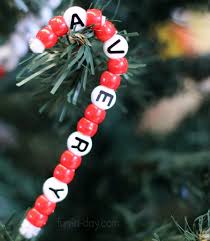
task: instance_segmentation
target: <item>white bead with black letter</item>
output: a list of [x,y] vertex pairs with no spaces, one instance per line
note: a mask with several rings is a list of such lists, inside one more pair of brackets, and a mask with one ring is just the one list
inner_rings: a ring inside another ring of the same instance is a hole
[[71,134],[68,139],[67,142],[68,149],[73,153],[78,156],[84,156],[88,154],[91,151],[92,147],[92,139],[88,136],[81,134],[83,133],[77,132],[75,132]]
[[105,110],[109,109],[114,106],[114,105],[116,102],[116,94],[114,90],[101,85],[97,87],[92,91],[91,98],[92,103],[101,109]]
[[127,54],[128,50],[128,44],[125,38],[117,34],[110,39],[104,43],[103,49],[106,56],[112,59],[115,59],[122,58]]
[[47,179],[43,185],[43,192],[44,194],[50,201],[55,203],[60,202],[65,199],[68,193],[68,187],[66,183],[64,183],[53,177]]
[[86,27],[87,17],[87,12],[83,8],[76,6],[68,8],[66,11],[65,11],[63,16],[68,27],[72,30],[78,31],[84,29]]

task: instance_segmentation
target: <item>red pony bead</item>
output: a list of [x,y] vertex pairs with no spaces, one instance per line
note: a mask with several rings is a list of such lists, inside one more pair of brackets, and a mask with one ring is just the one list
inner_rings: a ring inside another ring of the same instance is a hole
[[120,58],[118,59],[109,59],[108,64],[108,69],[111,73],[116,74],[125,74],[127,72],[128,68],[128,62],[126,58]]
[[59,165],[58,164],[54,170],[53,176],[62,182],[68,184],[73,180],[75,174],[75,170],[73,169],[69,169],[64,166],[60,164]]
[[97,124],[99,124],[103,122],[105,118],[106,114],[106,111],[101,109],[95,105],[93,104],[91,104],[86,108],[85,113],[85,118]]
[[83,134],[91,137],[95,135],[97,131],[98,127],[99,126],[95,123],[85,118],[81,118],[78,122],[77,127],[77,131],[81,132]]
[[104,42],[108,40],[112,37],[114,36],[114,35],[117,31],[114,25],[109,21],[105,21],[105,24],[96,30],[95,33],[96,37],[101,41]]
[[4,77],[6,73],[6,71],[4,67],[2,66],[4,65],[0,65],[0,78]]
[[50,48],[54,46],[57,42],[58,38],[56,34],[54,33],[50,27],[51,26],[47,26],[43,28],[37,33],[36,37],[44,44],[45,48]]
[[108,71],[106,71],[102,73],[100,80],[100,84],[109,88],[112,89],[116,90],[120,85],[121,81],[121,77],[118,75],[112,73]]
[[53,213],[55,209],[56,205],[56,203],[54,203],[48,200],[44,195],[40,195],[36,200],[35,203],[34,208],[40,212],[41,213],[45,215],[49,215]]
[[95,25],[93,27],[94,31],[95,30],[101,27],[102,23],[102,11],[98,9],[88,9],[87,12],[87,26]]
[[76,169],[80,166],[81,162],[81,157],[77,156],[71,152],[67,150],[68,151],[66,151],[61,155],[60,162],[62,165],[69,169]]
[[27,213],[26,217],[28,221],[32,224],[37,227],[41,227],[40,228],[44,226],[46,223],[48,219],[48,216],[40,213],[39,211],[34,208],[30,209]]
[[52,30],[57,36],[61,36],[65,35],[68,31],[69,30],[63,17],[61,16],[56,16],[52,18],[49,22],[49,24]]

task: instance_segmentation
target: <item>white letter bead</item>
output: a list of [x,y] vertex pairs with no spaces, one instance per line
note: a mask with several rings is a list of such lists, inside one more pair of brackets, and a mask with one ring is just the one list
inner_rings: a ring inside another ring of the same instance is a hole
[[63,16],[67,25],[72,31],[73,28],[76,32],[77,31],[84,29],[86,27],[87,17],[87,13],[83,8],[76,6],[68,8],[66,11],[65,11]]
[[20,234],[25,238],[28,239],[30,239],[38,235],[41,229],[41,228],[36,227],[30,223],[27,219],[24,219],[19,229]]
[[97,87],[92,91],[91,98],[92,103],[101,109],[105,110],[109,109],[114,106],[114,105],[116,102],[116,95],[115,91],[109,88],[100,85],[100,86]]
[[68,139],[67,142],[68,149],[73,153],[78,156],[84,156],[86,155],[91,151],[92,147],[92,142],[91,138],[79,132],[75,132],[71,134]]
[[43,187],[43,192],[44,194],[50,201],[55,203],[60,202],[65,199],[68,193],[68,188],[67,184],[64,183],[53,177],[52,177],[48,179],[47,179],[44,184]]
[[43,53],[45,51],[45,47],[43,43],[38,39],[37,38],[33,38],[29,40],[29,46],[32,52],[37,53]]
[[127,54],[128,50],[128,44],[125,38],[117,34],[110,39],[104,43],[103,49],[106,56],[112,59],[115,59],[122,58]]

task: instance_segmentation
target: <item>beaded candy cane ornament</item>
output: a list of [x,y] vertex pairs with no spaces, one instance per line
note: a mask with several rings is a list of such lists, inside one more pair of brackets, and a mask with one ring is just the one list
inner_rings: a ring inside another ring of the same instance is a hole
[[128,44],[125,38],[119,35],[114,25],[103,16],[101,10],[97,9],[88,9],[87,11],[80,7],[75,6],[67,9],[63,16],[56,16],[50,20],[48,26],[42,28],[30,42],[30,49],[35,53],[43,53],[45,49],[53,47],[57,42],[59,37],[66,35],[70,30],[79,31],[87,27],[91,27],[94,31],[96,38],[104,43],[103,48],[105,55],[109,58],[108,63],[108,70],[103,72],[100,78],[100,85],[93,90],[91,96],[91,103],[86,109],[83,117],[78,122],[77,127],[77,131],[71,134],[67,141],[67,145],[68,149],[61,155],[60,162],[54,170],[53,177],[47,179],[43,185],[43,194],[38,197],[35,202],[34,207],[29,210],[19,229],[20,234],[24,237],[29,239],[38,235],[42,227],[46,224],[49,215],[53,213],[56,207],[56,203],[65,199],[68,193],[68,184],[74,179],[75,171],[80,165],[82,156],[86,155],[91,151],[92,145],[92,138],[96,133],[99,125],[105,118],[107,110],[114,106],[116,99],[116,91],[120,85],[121,79],[121,75],[126,73],[128,69],[128,62],[125,56],[128,51]]

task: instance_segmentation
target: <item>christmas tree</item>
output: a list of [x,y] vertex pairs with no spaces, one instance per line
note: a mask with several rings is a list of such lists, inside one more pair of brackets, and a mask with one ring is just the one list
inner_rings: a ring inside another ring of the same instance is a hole
[[60,0],[52,1],[32,0],[8,1],[2,0],[0,4],[1,33],[0,38],[0,73],[1,77],[0,128],[0,208],[0,240],[25,240],[19,233],[19,229],[28,209],[32,207],[36,198],[41,194],[43,182],[51,176],[61,154],[66,148],[66,139],[76,128],[78,120],[82,117],[86,107],[90,102],[91,91],[98,85],[100,75],[106,68],[106,58],[102,50],[103,46],[96,40],[91,28],[84,28],[79,34],[75,29],[58,40],[58,44],[40,54],[33,54],[28,48],[28,40],[36,34],[53,16],[62,15],[70,6],[79,6],[85,9],[94,8],[101,9],[108,20],[112,21],[122,36],[130,43],[127,58],[129,62],[129,72],[122,77],[121,87],[117,90],[117,101],[115,106],[107,112],[106,120],[100,125],[98,133],[93,139],[93,147],[91,153],[84,157],[73,182],[69,186],[69,194],[63,202],[58,204],[54,213],[36,240],[123,240],[190,240],[210,240],[210,201],[210,126],[209,122],[210,62],[209,6],[207,1],[147,0],[73,1]]

